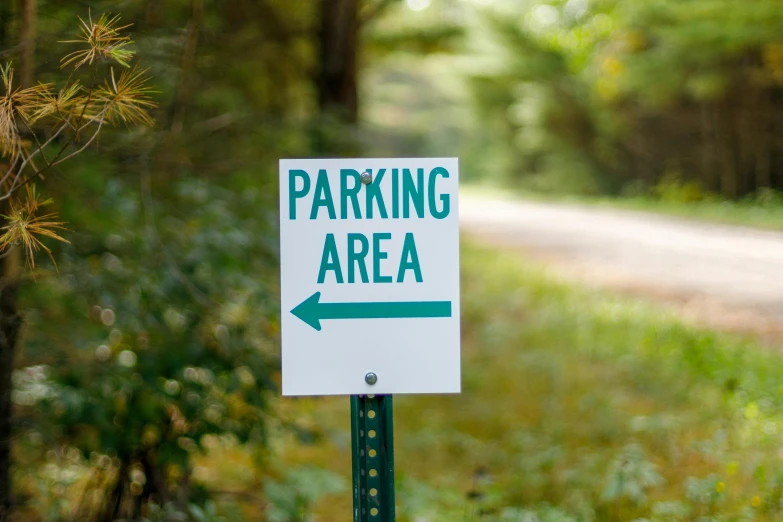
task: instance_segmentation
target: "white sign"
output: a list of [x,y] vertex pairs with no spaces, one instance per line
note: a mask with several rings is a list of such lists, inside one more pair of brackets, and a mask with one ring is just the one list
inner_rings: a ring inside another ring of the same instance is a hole
[[283,395],[454,393],[460,392],[460,313],[458,197],[458,159],[313,159],[280,161],[281,309]]

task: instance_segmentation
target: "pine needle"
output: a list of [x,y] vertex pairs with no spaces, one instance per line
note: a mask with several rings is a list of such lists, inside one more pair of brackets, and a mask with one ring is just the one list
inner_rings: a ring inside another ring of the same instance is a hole
[[117,80],[113,68],[111,72],[111,84],[107,81],[95,94],[96,100],[105,104],[107,121],[115,125],[121,121],[129,125],[145,124],[153,127],[153,121],[147,110],[158,106],[149,96],[153,92],[152,88],[146,85],[148,79],[144,75],[148,70],[139,70],[135,68],[123,71]]
[[61,61],[62,68],[72,64],[75,70],[85,64],[90,65],[96,60],[102,58],[110,59],[127,68],[135,52],[126,48],[133,43],[129,36],[123,36],[119,33],[131,25],[118,26],[120,16],[118,15],[110,18],[107,14],[102,14],[97,22],[93,22],[91,14],[86,21],[80,18],[81,26],[81,33],[76,39],[64,41],[63,43],[75,43],[86,44],[87,48],[75,51],[65,56]]
[[17,118],[24,119],[25,124],[30,125],[36,120],[48,114],[48,108],[52,95],[52,84],[46,84],[40,83],[34,86],[26,88],[14,88],[14,70],[9,63],[0,67],[0,77],[2,81],[3,91],[0,95],[0,154],[13,160],[20,149],[21,143]]
[[50,249],[42,242],[41,238],[48,238],[66,243],[70,243],[58,234],[58,230],[66,230],[64,222],[56,220],[57,214],[53,213],[37,216],[36,212],[43,206],[49,204],[52,200],[43,200],[36,193],[35,184],[26,185],[27,197],[24,201],[10,199],[10,213],[2,216],[8,224],[0,229],[3,233],[0,237],[0,252],[17,245],[24,250],[28,265],[35,269],[35,253],[42,250],[47,254],[56,268],[56,263]]

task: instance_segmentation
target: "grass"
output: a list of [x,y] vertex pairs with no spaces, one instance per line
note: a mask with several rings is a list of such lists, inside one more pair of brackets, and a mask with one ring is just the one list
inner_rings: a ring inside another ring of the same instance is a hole
[[[401,396],[395,399],[398,522],[513,521],[690,521],[781,520],[783,516],[783,467],[780,437],[783,432],[783,376],[780,357],[749,339],[686,326],[669,310],[626,297],[566,285],[517,255],[467,245],[463,250],[463,393],[458,396]],[[276,520],[297,520],[304,512],[321,522],[350,520],[350,447],[348,398],[331,398],[279,399],[281,425],[272,435],[280,484],[288,484],[301,491],[296,516],[282,507]],[[286,496],[274,504],[292,503]]]
[[655,213],[722,224],[746,226],[772,230],[783,230],[783,199],[779,194],[766,201],[762,198],[748,199],[737,201],[723,201],[715,198],[696,201],[685,201],[669,200],[638,196],[632,197],[584,196],[568,195],[552,195],[530,192],[521,192],[492,186],[478,185],[469,185],[462,188],[463,192],[486,195],[504,199],[516,199],[523,198],[533,200],[596,206],[604,208],[620,209]]

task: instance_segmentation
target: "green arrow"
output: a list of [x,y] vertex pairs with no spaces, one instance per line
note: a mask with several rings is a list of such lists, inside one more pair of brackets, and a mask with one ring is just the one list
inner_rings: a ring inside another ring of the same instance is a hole
[[361,302],[339,303],[319,303],[321,292],[316,292],[290,311],[291,313],[319,332],[321,328],[320,320],[329,319],[376,319],[399,318],[440,318],[452,316],[452,303],[448,301],[390,302]]

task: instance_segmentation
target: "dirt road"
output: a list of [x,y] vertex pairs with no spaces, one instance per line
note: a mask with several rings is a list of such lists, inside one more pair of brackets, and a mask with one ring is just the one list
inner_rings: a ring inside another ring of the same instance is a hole
[[521,248],[530,254],[544,258],[559,274],[582,281],[630,290],[676,303],[685,314],[714,326],[735,330],[752,331],[780,344],[783,339],[783,233],[690,221],[647,213],[572,205],[499,199],[469,194],[460,196],[461,229],[476,238]]

